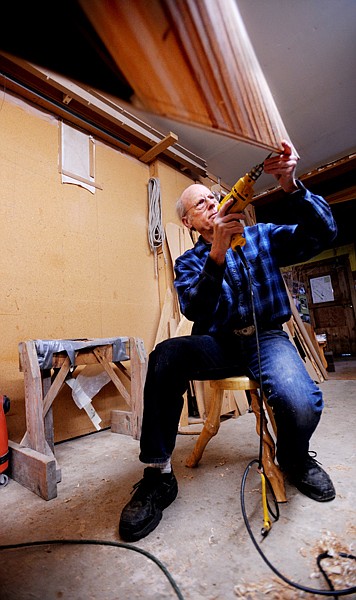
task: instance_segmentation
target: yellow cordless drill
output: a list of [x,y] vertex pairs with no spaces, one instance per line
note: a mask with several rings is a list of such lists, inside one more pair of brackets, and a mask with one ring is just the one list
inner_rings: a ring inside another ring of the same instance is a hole
[[[219,204],[219,210],[231,197],[235,200],[227,212],[242,212],[248,204],[252,201],[254,192],[253,187],[254,183],[263,172],[263,163],[260,163],[252,168],[251,170],[238,180],[229,193],[226,194]],[[234,251],[239,246],[244,246],[246,242],[245,238],[240,233],[233,236],[231,243],[231,247]],[[270,154],[267,158],[268,158],[272,155]]]

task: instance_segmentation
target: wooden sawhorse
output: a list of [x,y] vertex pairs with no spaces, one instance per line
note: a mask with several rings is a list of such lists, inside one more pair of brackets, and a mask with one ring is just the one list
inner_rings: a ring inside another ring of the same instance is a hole
[[[57,485],[61,480],[61,471],[57,464],[54,453],[54,437],[52,404],[61,389],[70,370],[80,366],[100,363],[131,410],[127,411],[115,410],[111,411],[112,432],[131,434],[136,439],[140,438],[143,408],[143,390],[147,367],[147,358],[142,339],[130,337],[77,340],[30,340],[19,344],[20,369],[24,374],[26,422],[26,432],[19,445],[9,440],[10,457],[9,466],[9,476],[47,501],[57,496]],[[129,391],[118,376],[111,363],[117,367],[129,383]],[[121,363],[130,360],[130,370]]]

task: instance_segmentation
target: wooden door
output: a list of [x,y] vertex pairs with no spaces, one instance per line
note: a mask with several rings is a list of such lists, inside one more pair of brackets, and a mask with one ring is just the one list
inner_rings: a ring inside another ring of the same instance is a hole
[[336,356],[349,355],[356,355],[356,295],[348,255],[343,255],[334,258],[303,265],[297,267],[299,278],[303,280],[305,286],[311,322],[316,334],[327,333],[327,349]]

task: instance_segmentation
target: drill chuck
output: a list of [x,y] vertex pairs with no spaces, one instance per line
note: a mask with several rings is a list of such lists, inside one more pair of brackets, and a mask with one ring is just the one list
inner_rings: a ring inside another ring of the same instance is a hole
[[[262,174],[264,163],[257,164],[251,170],[238,180],[231,190],[221,201],[219,205],[219,209],[232,197],[234,201],[229,209],[229,212],[242,212],[245,208],[253,199],[253,184],[259,177]],[[241,235],[235,235],[232,239],[231,246],[234,251],[238,246],[242,246],[246,243],[245,238]]]
[[262,163],[253,167],[248,174],[249,177],[254,181],[255,181],[259,178],[263,171],[263,163]]

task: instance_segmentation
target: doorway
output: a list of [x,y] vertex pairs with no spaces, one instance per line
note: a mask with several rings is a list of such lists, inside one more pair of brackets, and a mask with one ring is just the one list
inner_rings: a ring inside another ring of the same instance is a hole
[[288,274],[288,279],[298,281],[298,285],[302,284],[303,291],[305,295],[303,307],[304,312],[317,335],[326,335],[326,349],[332,352],[335,357],[349,357],[356,356],[356,297],[351,269],[348,254],[292,267]]

